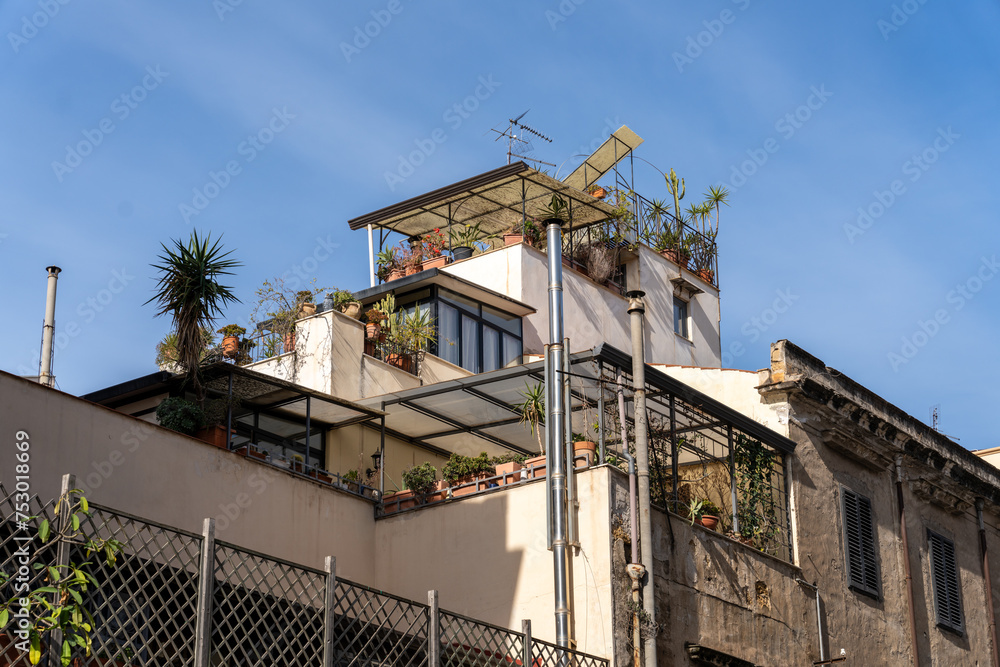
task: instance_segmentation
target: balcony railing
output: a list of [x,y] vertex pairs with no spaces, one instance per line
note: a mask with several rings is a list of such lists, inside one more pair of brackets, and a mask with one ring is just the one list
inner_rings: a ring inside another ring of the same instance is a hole
[[364,344],[364,353],[414,375],[418,375],[420,356],[419,351],[390,340],[383,335],[377,335],[373,337],[366,337]]

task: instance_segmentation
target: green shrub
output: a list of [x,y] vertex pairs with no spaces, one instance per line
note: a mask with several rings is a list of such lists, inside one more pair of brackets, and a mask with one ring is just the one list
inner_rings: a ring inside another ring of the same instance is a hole
[[206,421],[204,411],[197,404],[180,397],[170,397],[161,402],[155,411],[159,424],[167,428],[184,434],[191,435],[204,426]]
[[494,467],[502,464],[511,463],[515,463],[524,464],[527,458],[527,455],[513,453],[512,451],[507,453],[493,457],[490,461]]
[[443,478],[451,484],[464,477],[475,476],[482,474],[495,475],[495,466],[487,454],[483,452],[475,457],[468,457],[457,454],[452,454],[442,471]]
[[436,478],[437,469],[429,463],[425,463],[420,465],[414,466],[402,472],[402,478],[405,486],[409,489],[419,498],[424,498],[434,489]]

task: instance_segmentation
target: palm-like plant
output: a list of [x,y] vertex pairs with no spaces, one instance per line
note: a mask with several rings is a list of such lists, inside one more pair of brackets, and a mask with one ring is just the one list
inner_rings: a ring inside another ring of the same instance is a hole
[[545,448],[541,436],[541,427],[544,423],[546,411],[545,404],[545,387],[541,382],[531,386],[526,383],[525,391],[520,392],[524,401],[514,405],[515,410],[520,413],[522,423],[527,423],[531,429],[532,435],[536,436],[541,455],[545,455]]
[[231,270],[242,264],[228,257],[232,251],[224,252],[218,240],[212,243],[210,234],[201,239],[195,230],[186,244],[179,240],[172,240],[173,248],[161,243],[164,252],[158,257],[160,263],[151,265],[161,273],[156,289],[156,293],[147,303],[155,302],[159,309],[155,316],[168,315],[172,317],[177,339],[178,362],[185,370],[188,381],[200,404],[205,400],[200,378],[199,363],[204,346],[203,329],[212,329],[213,320],[222,313],[222,308],[231,302],[239,302],[229,287],[219,284],[219,277],[232,274]]
[[719,211],[722,204],[729,206],[728,201],[729,191],[723,186],[711,186],[705,194],[706,202],[709,206],[715,208],[716,216],[713,238],[718,232],[719,228]]

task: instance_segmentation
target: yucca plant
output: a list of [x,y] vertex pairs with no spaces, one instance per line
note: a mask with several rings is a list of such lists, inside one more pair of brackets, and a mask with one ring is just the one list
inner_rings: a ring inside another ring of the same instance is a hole
[[160,263],[151,266],[160,272],[155,295],[145,303],[155,302],[159,309],[155,316],[168,315],[172,317],[177,339],[178,362],[184,369],[189,384],[201,405],[204,401],[204,390],[201,383],[199,364],[204,347],[203,328],[211,330],[214,319],[222,314],[222,309],[231,302],[240,303],[229,287],[219,283],[221,276],[232,275],[231,270],[242,265],[238,260],[228,258],[232,251],[224,252],[220,245],[221,239],[212,243],[210,234],[202,238],[194,231],[186,244],[179,240],[172,240],[173,248],[161,243],[163,253],[159,257]]
[[541,435],[541,427],[544,423],[546,411],[545,404],[545,387],[541,382],[531,386],[526,383],[526,389],[520,393],[524,400],[514,406],[521,416],[521,423],[527,423],[537,440],[541,454],[545,455],[545,449]]

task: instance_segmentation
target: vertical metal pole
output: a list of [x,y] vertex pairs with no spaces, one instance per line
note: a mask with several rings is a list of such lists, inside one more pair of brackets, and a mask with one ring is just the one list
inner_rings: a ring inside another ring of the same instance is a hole
[[[71,474],[64,474],[61,480],[61,488],[59,497],[56,502],[59,514],[53,517],[52,534],[60,536],[65,528],[67,519],[70,514],[68,510],[72,502],[69,496],[69,492],[76,487],[76,477]],[[51,667],[58,667],[62,664],[60,658],[63,639],[61,629],[52,629],[48,655],[48,662]],[[61,578],[67,573],[70,560],[70,541],[60,538],[56,546],[56,565]],[[59,593],[53,593],[53,605],[57,605],[61,602]]]
[[439,610],[438,591],[432,590],[428,592],[429,618],[427,642],[428,667],[439,667],[440,659],[440,633]]
[[566,413],[566,424],[564,449],[566,458],[567,480],[567,537],[569,545],[579,547],[579,541],[577,527],[577,513],[579,506],[576,487],[574,451],[574,446],[572,430],[572,403],[570,377],[569,338],[565,338],[564,343],[564,351],[562,373],[560,374],[563,397]]
[[[566,426],[566,415],[562,392],[557,387],[549,392],[553,400],[547,408],[552,447],[547,452],[547,469],[551,483],[551,514],[553,518],[553,548],[555,625],[557,646],[568,649],[570,638],[570,615],[568,591],[566,480],[565,458],[558,445],[564,441]],[[551,371],[550,380],[557,378],[562,365],[564,351],[562,265],[561,254],[561,219],[546,220],[548,262],[549,328]]]
[[730,482],[733,528],[734,534],[739,535],[738,498],[736,482],[735,459],[733,430],[730,424],[727,428],[727,439],[729,451],[729,462]]
[[[545,469],[546,491],[546,521],[547,549],[551,551],[553,546],[553,528],[551,488],[551,466],[546,465]],[[545,390],[545,399],[546,411],[552,403],[552,399],[550,389],[552,385],[550,369],[550,345],[545,344],[543,350],[543,378]],[[547,456],[551,448],[551,422],[547,413],[545,423],[544,450],[540,453]]]
[[306,397],[306,430],[305,453],[305,465],[307,472],[311,462],[310,452],[311,448],[311,401],[308,395]]
[[[228,382],[227,405],[226,441],[226,450],[232,450],[232,422],[233,400],[233,371],[230,369]],[[249,445],[246,451],[250,451]]]
[[323,667],[333,667],[335,663],[334,648],[334,633],[336,601],[336,558],[328,555],[325,559],[324,568],[327,574],[326,579],[324,614],[324,634]]
[[215,542],[215,519],[206,517],[203,524],[203,532],[199,578],[199,586],[196,622],[195,656],[195,667],[211,667],[210,659],[214,584]]
[[524,638],[523,651],[521,663],[524,667],[534,667],[533,660],[533,655],[531,628],[531,620],[522,620],[522,631]]
[[671,447],[671,477],[672,499],[674,503],[673,511],[677,512],[679,508],[677,507],[678,495],[679,465],[679,445],[676,434],[676,411],[675,396],[671,394],[669,404],[670,413]]
[[[643,607],[651,623],[655,623],[656,616],[652,538],[649,475],[649,461],[645,391],[644,328],[644,292],[636,289],[628,294],[630,300],[628,311],[631,317],[631,327],[633,354],[634,411],[639,513],[640,548],[641,560],[646,569],[646,574],[643,593]],[[654,634],[644,640],[644,655],[646,667],[656,667],[656,638]]]
[[39,384],[53,388],[55,384],[55,378],[52,372],[52,365],[53,345],[55,329],[55,314],[56,296],[58,275],[62,270],[56,266],[49,266],[46,270],[48,271],[46,307],[43,328],[43,338],[40,359]]
[[617,376],[618,403],[623,454],[627,459],[629,467],[629,504],[631,549],[630,562],[634,564],[639,561],[638,548],[638,536],[637,517],[638,513],[637,502],[636,470],[635,459],[629,451],[627,437],[627,428],[623,381],[623,375],[619,368]]
[[370,286],[373,287],[377,285],[377,281],[374,258],[373,229],[372,225],[368,223],[367,228],[369,256],[370,278]]
[[[381,504],[384,497],[385,483],[385,470],[386,466],[385,449],[385,436],[386,430],[385,415],[381,416],[380,439],[380,469],[379,492],[379,503]],[[383,413],[385,412],[385,402],[383,401],[380,408]]]
[[598,361],[598,386],[599,390],[598,399],[598,420],[597,424],[598,430],[598,462],[601,464],[605,463],[605,409],[605,390],[603,378],[603,361]]

